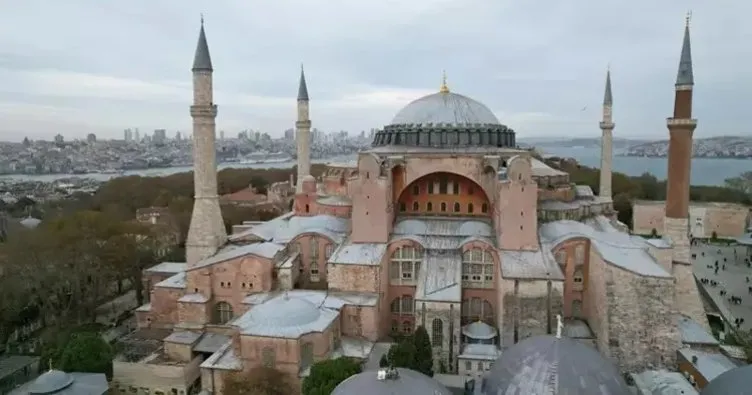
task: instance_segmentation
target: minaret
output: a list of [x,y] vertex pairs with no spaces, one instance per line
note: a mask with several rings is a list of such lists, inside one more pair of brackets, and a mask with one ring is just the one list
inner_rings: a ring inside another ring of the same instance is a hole
[[668,155],[668,171],[664,226],[664,235],[672,242],[672,268],[675,281],[675,300],[677,311],[708,327],[707,321],[694,278],[690,259],[689,220],[690,175],[693,150],[693,133],[698,122],[692,118],[693,74],[689,27],[690,17],[688,13],[686,22],[677,76],[675,84],[675,99],[673,116],[666,120],[670,136]]
[[193,105],[189,108],[193,121],[194,196],[194,206],[186,243],[186,257],[189,267],[214,254],[226,241],[227,237],[218,198],[216,153],[215,144],[217,106],[213,101],[213,69],[204,29],[203,17],[192,69],[193,75]]
[[296,140],[297,144],[297,183],[296,192],[300,194],[303,190],[302,184],[304,177],[310,174],[310,148],[311,138],[310,134],[311,128],[311,122],[309,118],[309,99],[307,85],[302,64],[301,69],[297,102]]
[[602,130],[601,149],[600,177],[599,192],[599,197],[612,199],[612,173],[613,143],[613,130],[615,126],[612,119],[612,105],[613,105],[611,84],[610,69],[608,69],[606,77],[606,82],[602,113],[602,120],[600,123],[600,129]]

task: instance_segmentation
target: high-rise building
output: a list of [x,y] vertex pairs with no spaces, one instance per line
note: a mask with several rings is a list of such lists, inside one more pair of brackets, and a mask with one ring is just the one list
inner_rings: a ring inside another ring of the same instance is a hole
[[152,138],[152,143],[157,144],[164,144],[166,141],[166,130],[164,129],[155,129]]
[[129,128],[128,128],[124,130],[124,135],[123,137],[125,142],[131,142],[133,139],[133,133],[131,129]]

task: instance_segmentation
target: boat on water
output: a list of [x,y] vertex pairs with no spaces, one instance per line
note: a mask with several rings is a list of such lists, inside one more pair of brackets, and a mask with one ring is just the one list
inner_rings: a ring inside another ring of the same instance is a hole
[[293,159],[289,154],[282,152],[269,153],[267,152],[258,152],[256,153],[252,153],[242,158],[240,161],[241,164],[261,164],[282,163],[292,161]]

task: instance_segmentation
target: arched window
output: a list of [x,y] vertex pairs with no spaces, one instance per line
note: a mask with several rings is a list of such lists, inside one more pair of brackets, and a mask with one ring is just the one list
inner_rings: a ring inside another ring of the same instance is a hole
[[310,342],[306,342],[301,345],[300,354],[300,366],[302,370],[306,369],[308,367],[313,364],[313,344]]
[[488,213],[488,205],[487,203],[483,203],[481,207],[481,210],[483,214]]
[[493,257],[489,251],[478,248],[473,248],[463,253],[462,262],[462,279],[466,286],[471,287],[485,288],[492,287],[494,282],[494,262]]
[[413,315],[414,311],[414,302],[413,298],[409,295],[403,295],[405,296],[394,298],[390,306],[390,310],[392,314],[407,315]]
[[476,297],[473,298],[462,300],[461,313],[461,324],[466,325],[478,321],[482,321],[492,326],[495,326],[495,320],[493,307],[489,301]]
[[215,324],[225,324],[233,319],[233,311],[232,306],[228,303],[223,301],[219,301],[215,306]]
[[264,367],[273,368],[275,367],[276,359],[275,350],[271,347],[265,347],[262,351],[262,364]]
[[309,242],[310,253],[310,257],[309,276],[311,282],[316,282],[320,280],[319,263],[319,243],[318,238],[312,237]]
[[474,205],[471,203],[469,203],[468,206],[468,213],[472,214],[474,211]]
[[432,202],[428,202],[426,207],[426,211],[428,212],[432,212],[433,208]]
[[413,195],[419,195],[420,193],[420,185],[416,183],[416,184],[413,185],[412,191]]
[[310,208],[309,204],[306,204],[305,207],[305,212],[308,213],[310,212]]
[[441,347],[443,344],[443,322],[440,318],[435,318],[432,322],[432,345]]
[[454,205],[454,211],[455,213],[459,213],[461,209],[460,203],[459,202],[455,202]]
[[441,206],[441,212],[446,212],[447,210],[447,204],[444,202],[442,202],[440,208]]
[[419,209],[419,202],[415,201],[417,202],[413,202],[413,211],[418,211]]
[[410,246],[403,246],[395,250],[392,254],[390,261],[390,279],[392,284],[413,284],[417,279],[423,257],[423,252],[421,248]]

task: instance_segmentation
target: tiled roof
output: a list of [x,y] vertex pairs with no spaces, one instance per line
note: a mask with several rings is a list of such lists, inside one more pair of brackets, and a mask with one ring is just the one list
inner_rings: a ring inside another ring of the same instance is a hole
[[246,335],[271,337],[298,338],[303,335],[315,332],[322,332],[336,320],[339,314],[336,310],[312,303],[304,298],[285,293],[254,307],[231,323],[240,328],[241,334]]
[[352,264],[359,265],[376,266],[380,265],[387,248],[386,244],[382,243],[353,243],[348,240],[339,246],[332,254],[328,262],[335,264]]
[[491,237],[495,235],[493,228],[488,222],[474,219],[455,219],[445,218],[441,219],[435,218],[411,218],[401,220],[394,225],[393,234],[398,235],[442,236],[463,236],[468,237],[472,236]]

